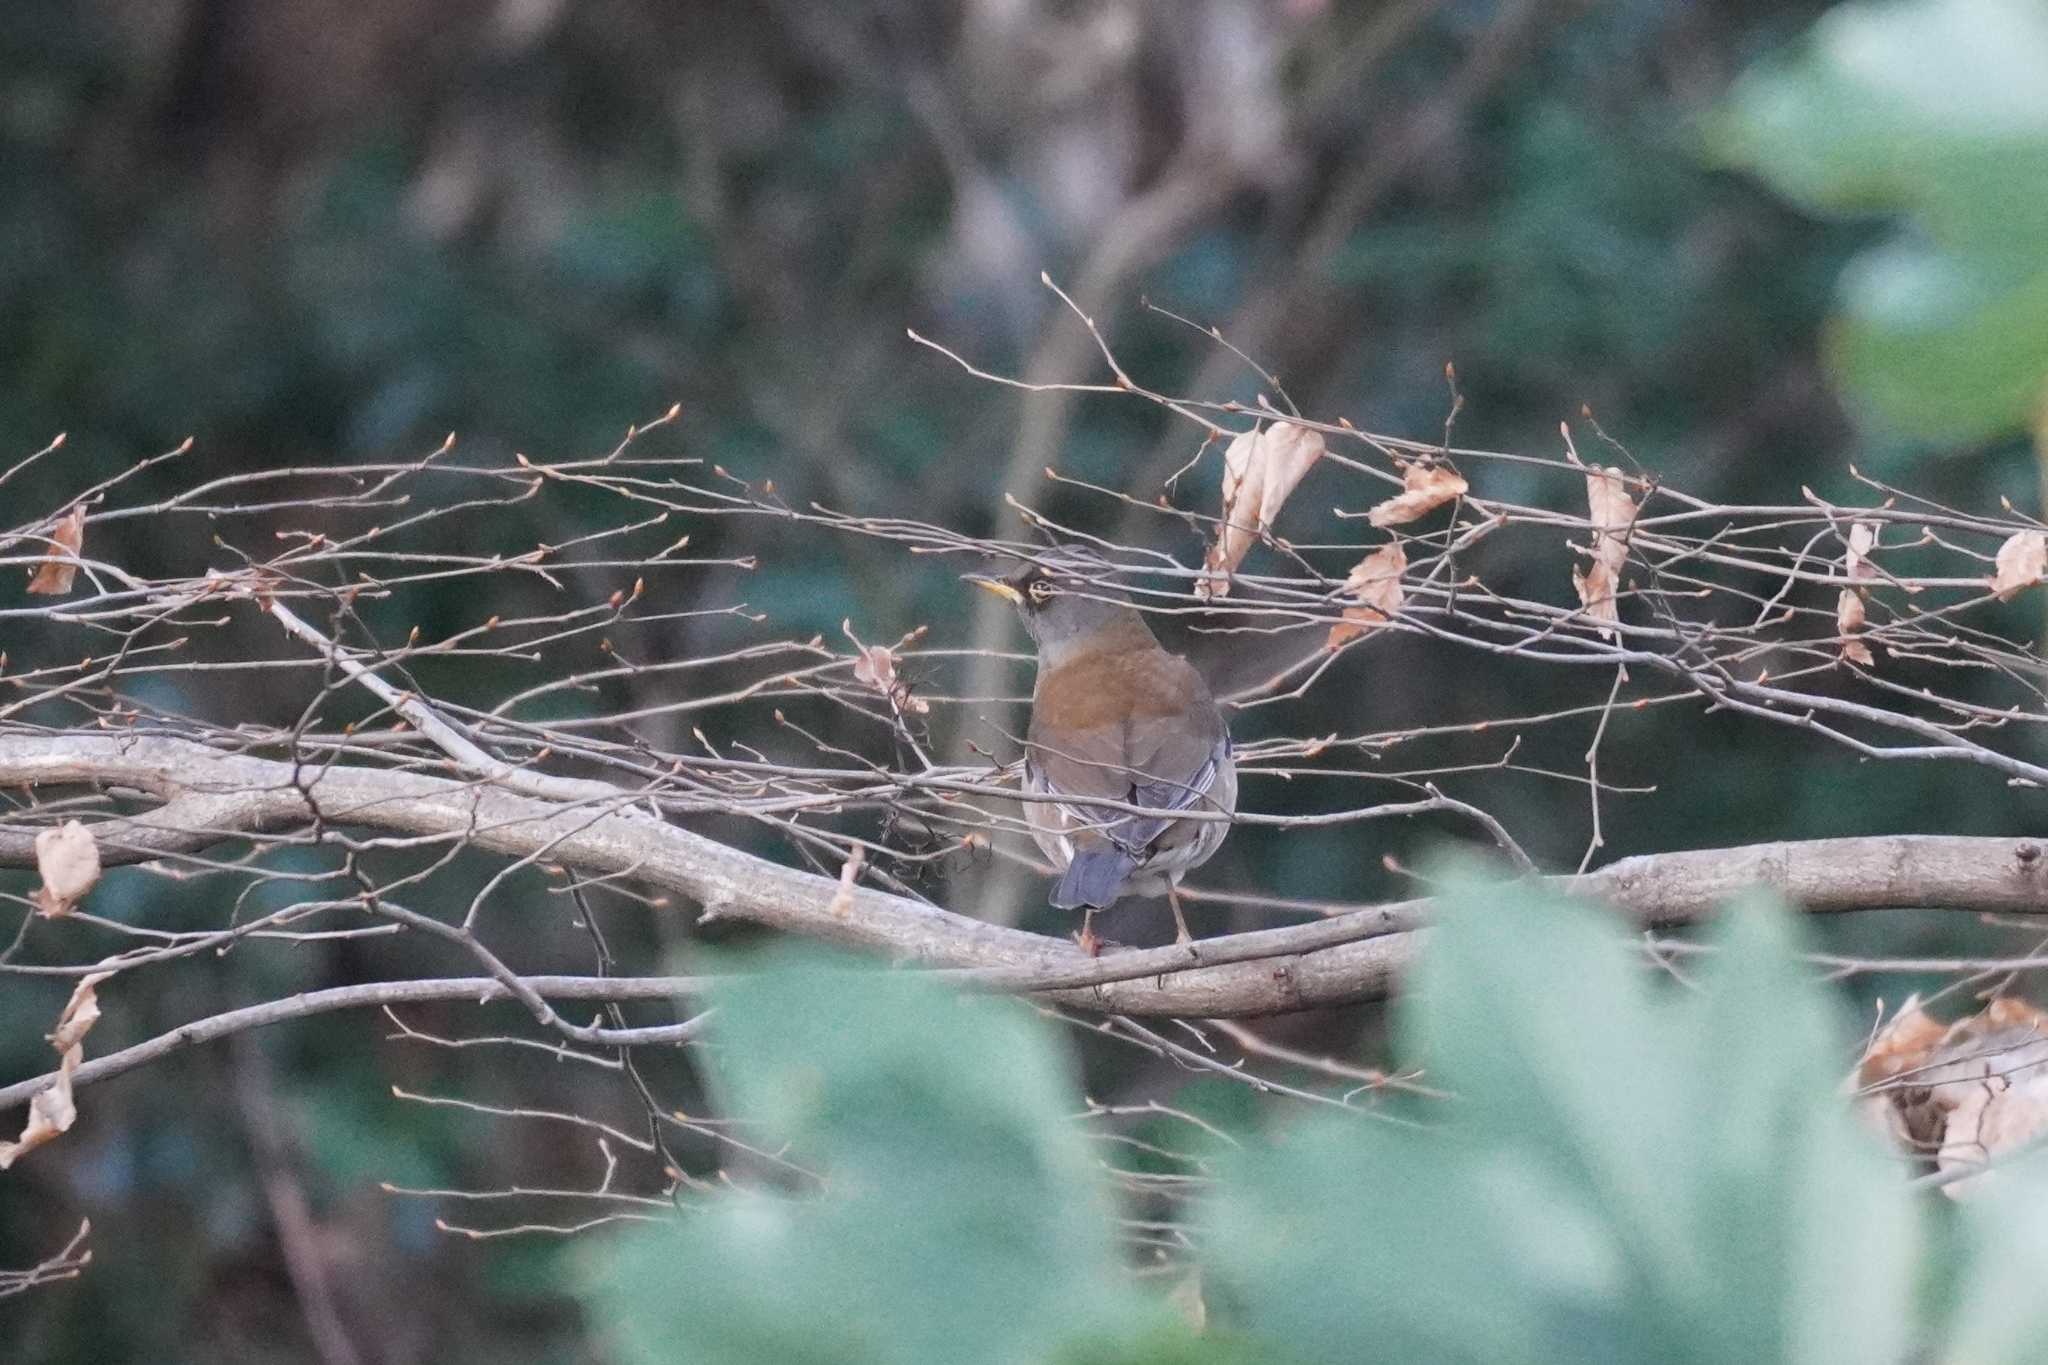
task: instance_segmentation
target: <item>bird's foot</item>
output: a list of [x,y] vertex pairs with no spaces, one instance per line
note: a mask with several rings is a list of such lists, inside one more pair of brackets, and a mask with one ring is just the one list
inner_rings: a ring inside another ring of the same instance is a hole
[[1093,932],[1092,926],[1085,926],[1072,936],[1083,952],[1092,958],[1100,956],[1105,941]]
[[[1201,955],[1194,941],[1183,933],[1176,938],[1177,945],[1185,949],[1193,962],[1200,963]],[[1169,969],[1169,972],[1163,972],[1154,978],[1155,989],[1165,990],[1167,978],[1171,971],[1176,969]]]
[[1176,931],[1176,943],[1188,951],[1190,958],[1200,961],[1200,954],[1195,945],[1182,910],[1176,886],[1168,884],[1168,896]]

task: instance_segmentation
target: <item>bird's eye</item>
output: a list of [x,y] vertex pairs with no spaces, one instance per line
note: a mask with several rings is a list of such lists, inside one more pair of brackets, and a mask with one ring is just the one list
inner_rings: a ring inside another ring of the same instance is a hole
[[1043,579],[1033,580],[1028,586],[1027,591],[1033,601],[1042,603],[1049,599],[1053,592],[1051,585]]

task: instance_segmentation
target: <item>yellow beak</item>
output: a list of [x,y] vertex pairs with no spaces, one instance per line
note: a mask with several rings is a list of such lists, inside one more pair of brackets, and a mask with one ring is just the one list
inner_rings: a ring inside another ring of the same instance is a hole
[[1017,589],[1006,583],[996,579],[975,575],[963,575],[964,579],[985,590],[1004,598],[1014,605],[1022,605],[1024,598]]

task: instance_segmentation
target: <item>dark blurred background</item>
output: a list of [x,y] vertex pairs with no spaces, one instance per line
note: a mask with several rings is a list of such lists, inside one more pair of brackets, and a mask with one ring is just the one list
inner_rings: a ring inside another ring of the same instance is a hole
[[[1457,365],[1460,445],[1555,454],[1556,424],[1586,406],[1657,475],[1706,498],[1789,503],[1803,484],[1842,491],[1846,462],[1960,504],[2035,503],[2036,472],[2018,432],[1909,433],[1843,398],[1824,359],[1845,265],[1891,230],[1885,214],[1815,217],[1711,157],[1703,127],[1745,67],[1794,47],[1822,4],[1549,0],[993,0],[759,4],[641,0],[10,0],[0,34],[0,454],[12,459],[68,431],[62,481],[74,488],[194,436],[180,481],[263,465],[417,457],[455,430],[470,451],[589,456],[680,400],[664,447],[853,513],[905,512],[973,534],[1012,532],[1005,490],[1072,521],[1198,560],[1198,538],[1042,481],[1043,465],[1149,499],[1197,441],[1142,402],[1039,399],[975,379],[904,335],[912,327],[991,370],[1048,382],[1102,377],[1090,342],[1038,279],[1046,270],[1108,329],[1126,366],[1159,389],[1249,400],[1264,385],[1195,331],[1139,307],[1141,299],[1212,325],[1279,375],[1304,412],[1406,437],[1440,436]],[[560,1077],[517,1060],[482,1078],[456,1055],[391,1049],[386,1021],[344,1016],[179,1058],[91,1091],[78,1130],[0,1179],[0,1265],[27,1265],[91,1213],[97,1260],[86,1280],[0,1305],[15,1360],[316,1360],[279,1248],[275,1168],[289,1167],[362,1339],[381,1361],[590,1359],[554,1238],[471,1243],[435,1232],[432,1204],[386,1198],[374,1182],[481,1186],[589,1179],[589,1144],[393,1101],[393,1082],[536,1097]],[[1671,714],[1621,721],[1608,778],[1666,785],[1609,812],[1608,855],[1797,834],[2002,830],[2013,822],[1997,781],[1951,770],[1869,772],[1819,748],[1791,759],[1781,731]],[[768,639],[835,632],[850,615],[875,639],[932,622],[929,644],[966,647],[974,627],[954,581],[887,543],[725,519],[693,528],[699,553],[762,556],[753,574],[705,573],[683,606],[748,602]],[[1452,697],[1478,713],[1601,697],[1608,678],[1475,677],[1470,657],[1393,640],[1339,669],[1311,699],[1247,728],[1296,735],[1424,724]],[[1275,839],[1238,835],[1203,880],[1275,895],[1357,898],[1389,889],[1377,835],[1348,828]],[[108,1047],[293,982],[336,985],[372,964],[345,948],[171,974],[140,1017],[101,1024]],[[1575,864],[1589,832],[1580,793],[1501,775],[1469,788],[1550,866]],[[55,994],[0,977],[0,1076],[40,1071]],[[227,685],[174,704],[226,720],[289,720],[295,701]],[[94,551],[144,569],[184,551],[127,522]],[[1300,1022],[1296,1036],[1340,1052],[1371,1036],[1369,1016]],[[1091,1094],[1143,1084],[1128,1053],[1089,1055]],[[1264,809],[1356,799],[1307,784],[1258,792]],[[677,629],[675,656],[738,639],[730,620]],[[1840,931],[1911,951],[1921,930],[1897,918]],[[1524,756],[1572,766],[1588,738],[1576,729]],[[1175,496],[1211,510],[1213,458]],[[1312,482],[1300,500],[1311,525],[1333,499]],[[1564,482],[1502,495],[1582,497]],[[187,924],[219,914],[194,892]]]

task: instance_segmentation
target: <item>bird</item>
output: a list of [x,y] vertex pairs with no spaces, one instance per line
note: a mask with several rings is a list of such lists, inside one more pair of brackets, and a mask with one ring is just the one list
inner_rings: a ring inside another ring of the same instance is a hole
[[1108,582],[1114,567],[1088,553],[1071,550],[1040,553],[1006,575],[968,574],[964,578],[1014,604],[1037,648],[1037,672],[1023,764],[1023,788],[1030,796],[1054,798],[1023,803],[1032,838],[1060,872],[1050,904],[1085,911],[1077,941],[1091,956],[1100,952],[1092,917],[1127,894],[1168,896],[1178,943],[1199,959],[1180,904],[1178,882],[1217,851],[1231,827],[1226,819],[1189,819],[1104,808],[1089,801],[1110,801],[1162,812],[1186,811],[1228,816],[1236,810],[1237,782],[1231,735],[1222,710],[1198,670],[1183,657],[1166,651],[1126,594]]

